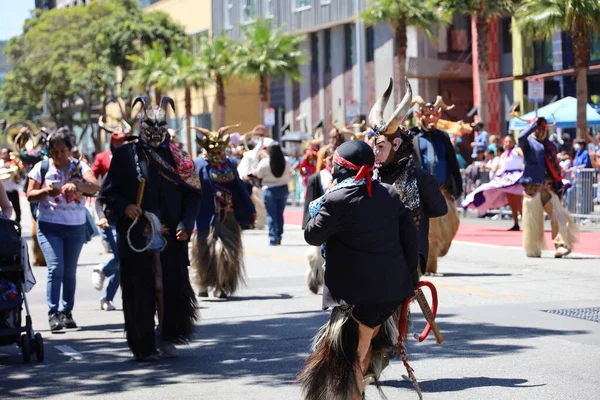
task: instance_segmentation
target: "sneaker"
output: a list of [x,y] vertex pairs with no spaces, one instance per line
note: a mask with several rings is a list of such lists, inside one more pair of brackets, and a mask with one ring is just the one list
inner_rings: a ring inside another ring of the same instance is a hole
[[66,329],[76,329],[77,325],[73,319],[72,314],[71,312],[61,312],[60,314],[60,318],[63,325]]
[[116,310],[116,308],[112,303],[112,302],[107,300],[106,298],[102,298],[100,302],[101,308],[102,310],[107,311],[112,311]]
[[155,331],[155,344],[157,349],[158,349],[161,356],[167,358],[175,358],[179,356],[178,352],[174,344],[164,340],[161,328],[156,326]]
[[92,275],[92,283],[94,288],[98,291],[102,290],[103,284],[105,279],[105,275],[102,271],[103,266],[101,265],[100,265],[95,268],[94,269]]
[[134,357],[135,361],[140,362],[152,362],[157,361],[160,359],[157,353],[151,353],[147,354],[139,354],[135,356]]
[[60,316],[58,313],[53,313],[55,314],[50,314],[48,318],[49,320],[49,324],[51,332],[55,332],[64,329],[64,326]]

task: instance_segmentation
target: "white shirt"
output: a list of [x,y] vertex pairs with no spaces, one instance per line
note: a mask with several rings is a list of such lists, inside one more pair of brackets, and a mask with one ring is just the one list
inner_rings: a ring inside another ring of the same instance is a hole
[[[54,197],[47,196],[39,202],[37,221],[66,225],[83,225],[86,221],[86,217],[85,198],[78,200],[66,197],[61,194]],[[66,176],[62,171],[56,169],[52,160],[50,158],[48,171],[45,176],[42,188],[50,187],[54,182],[58,182],[62,186],[69,182],[72,176],[78,172],[75,169],[74,160],[70,159],[70,166]],[[28,177],[39,183],[42,181],[41,176],[41,168],[42,162],[38,162],[29,173]],[[80,175],[82,176],[88,171],[92,170],[85,162],[79,162]]]
[[[20,187],[19,184],[12,179],[7,179],[9,180],[4,180],[0,181],[6,192],[18,191]],[[0,160],[0,168],[2,168],[7,164],[6,168],[10,167],[10,164],[5,162],[4,160]]]
[[275,187],[280,186],[287,186],[290,180],[290,176],[291,166],[289,158],[285,157],[286,166],[283,174],[279,177],[275,177],[272,172],[269,163],[270,159],[267,157],[260,161],[254,175],[260,179],[262,179],[263,189]]

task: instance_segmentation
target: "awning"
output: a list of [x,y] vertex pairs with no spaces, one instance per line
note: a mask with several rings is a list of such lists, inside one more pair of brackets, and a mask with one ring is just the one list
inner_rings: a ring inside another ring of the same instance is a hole
[[[540,108],[537,111],[537,116],[546,118],[550,124],[555,117],[556,119],[556,128],[575,128],[577,123],[577,99],[569,96]],[[590,126],[600,125],[600,115],[595,111],[593,107],[587,104],[586,114],[587,118],[587,124]],[[509,130],[518,130],[525,129],[529,126],[527,123],[516,118],[512,118],[509,123]],[[520,117],[526,120],[531,120],[536,117],[536,112],[534,111]]]

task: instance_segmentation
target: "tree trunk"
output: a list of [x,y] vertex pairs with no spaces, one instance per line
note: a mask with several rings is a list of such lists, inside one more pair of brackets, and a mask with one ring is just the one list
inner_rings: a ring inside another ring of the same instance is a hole
[[225,126],[225,107],[226,101],[224,83],[223,78],[220,74],[216,74],[216,92],[218,108],[218,126],[221,127]]
[[269,77],[265,75],[260,75],[259,80],[259,86],[260,108],[260,113],[259,120],[263,120],[264,124],[264,113],[265,109],[269,107],[270,100],[269,97]]
[[488,37],[488,22],[486,18],[485,10],[481,9],[476,15],[477,42],[478,58],[478,82],[474,82],[477,86],[478,99],[477,104],[479,120],[485,124],[489,123],[488,83],[489,71],[489,48],[487,39]]
[[158,88],[155,88],[155,101],[157,106],[161,104],[160,103],[162,96],[162,90]]
[[396,44],[397,64],[395,83],[399,89],[393,99],[396,99],[396,103],[402,98],[406,89],[405,79],[406,77],[406,62],[407,40],[407,31],[406,18],[404,17],[398,21],[398,23],[393,26]]
[[186,84],[184,98],[185,96],[185,109],[186,127],[186,131],[187,151],[189,155],[192,155],[192,144],[191,125],[192,109],[191,92],[191,88]]
[[589,67],[590,49],[590,34],[581,20],[576,18],[572,32],[572,37],[574,57],[574,64],[576,83],[577,111],[577,137],[591,141],[588,131],[587,124],[587,117],[586,112],[588,97],[588,89],[587,76]]

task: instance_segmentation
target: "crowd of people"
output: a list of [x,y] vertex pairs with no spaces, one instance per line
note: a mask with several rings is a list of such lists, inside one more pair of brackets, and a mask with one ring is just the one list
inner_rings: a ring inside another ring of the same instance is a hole
[[[467,168],[453,137],[439,128],[440,116],[449,108],[439,95],[433,103],[412,95],[410,84],[390,118],[382,116],[394,88],[393,81],[369,112],[367,126],[340,127],[330,118],[331,129],[304,143],[301,157],[299,149],[286,149],[272,139],[262,124],[245,134],[227,133],[237,126],[224,126],[214,131],[198,127],[200,153],[195,159],[185,152],[168,129],[167,116],[173,100],[165,96],[154,108],[147,97],[137,97],[131,108],[140,105],[138,135],[125,123],[110,127],[100,121],[100,126],[110,134],[110,149],[96,155],[91,166],[77,153],[70,131],[61,128],[47,137],[47,157],[28,168],[26,194],[37,222],[35,229],[48,272],[47,295],[49,325],[53,332],[77,327],[74,316],[77,262],[82,248],[99,227],[111,258],[92,270],[92,285],[100,292],[109,279],[100,301],[100,309],[112,312],[117,289],[121,286],[127,343],[138,362],[177,356],[176,345],[191,341],[197,319],[197,297],[229,298],[239,290],[245,279],[243,231],[256,228],[266,219],[269,246],[283,245],[284,211],[289,198],[304,200],[303,230],[307,245],[307,285],[316,294],[322,287],[323,307],[333,309],[329,322],[318,332],[312,353],[299,376],[306,399],[361,398],[366,384],[377,380],[391,357],[400,354],[416,389],[420,390],[407,360],[404,344],[408,302],[414,297],[422,276],[438,274],[438,259],[446,255],[460,226],[457,201],[462,200],[462,206],[483,212],[508,205],[512,211],[515,231],[522,228],[525,253],[530,257],[542,256],[544,212],[550,217],[556,258],[570,254],[577,239],[577,228],[561,201],[565,193],[567,173],[576,179],[578,168],[598,166],[600,151],[576,140],[572,163],[547,134],[552,125],[538,117],[517,138],[509,134],[503,140],[486,132],[482,123],[473,125],[472,162]],[[0,209],[9,218],[19,208],[18,190],[23,168],[7,149],[2,149],[0,169],[7,177],[0,188]],[[191,265],[198,292],[196,297],[188,270]],[[407,120],[411,109],[416,119],[412,126]]]

